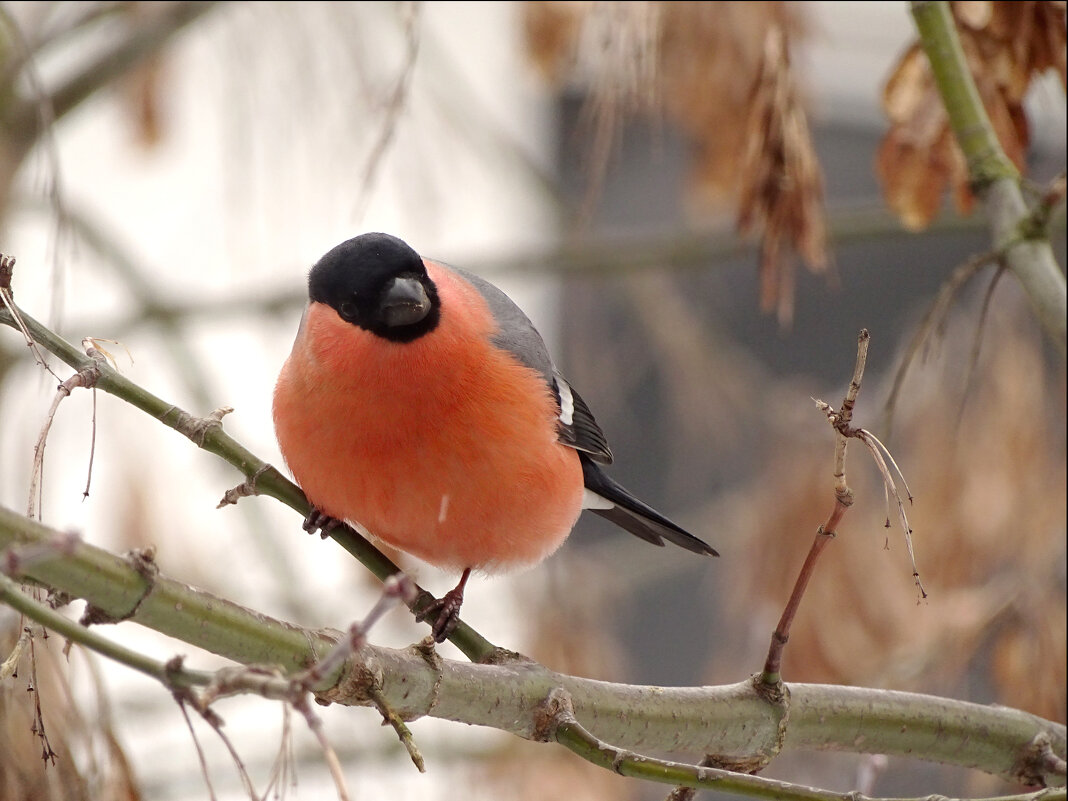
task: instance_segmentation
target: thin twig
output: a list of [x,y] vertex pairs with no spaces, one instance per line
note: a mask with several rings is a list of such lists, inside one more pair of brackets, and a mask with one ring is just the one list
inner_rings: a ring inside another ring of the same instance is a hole
[[963,383],[964,389],[961,396],[956,422],[958,431],[963,419],[965,403],[971,394],[972,386],[979,358],[979,353],[983,338],[994,292],[1002,276],[1007,272],[1004,264],[999,264],[987,287],[983,300],[978,319]]
[[349,796],[343,772],[338,757],[325,732],[321,719],[312,708],[307,694],[303,694],[292,702],[293,708],[303,716],[308,727],[317,740],[335,785],[340,801],[349,801]]
[[401,3],[401,15],[404,27],[405,41],[405,55],[399,74],[385,106],[379,131],[365,163],[359,189],[359,206],[355,216],[361,217],[370,199],[370,193],[386,153],[395,135],[397,124],[406,105],[417,58],[420,50],[420,21],[422,6],[420,2]]
[[29,644],[31,634],[29,626],[24,626],[11,652],[0,665],[0,682],[3,682],[17,674],[18,665],[22,656]]
[[27,511],[27,516],[32,518],[40,516],[39,496],[43,479],[43,459],[48,435],[60,402],[70,395],[74,389],[80,387],[89,388],[94,387],[100,375],[99,367],[95,364],[90,364],[78,370],[74,375],[60,383],[34,448],[34,458],[31,471]]
[[826,522],[819,528],[797,578],[795,585],[781,617],[773,633],[761,680],[765,686],[775,686],[781,682],[781,664],[783,651],[789,639],[792,624],[819,557],[829,540],[835,536],[839,522],[853,502],[854,496],[846,481],[845,463],[847,447],[847,435],[864,373],[870,339],[870,333],[864,328],[858,336],[858,349],[853,374],[840,410],[835,412],[827,404],[817,401],[818,406],[825,411],[835,430],[834,475],[834,506]]
[[1001,264],[997,254],[988,252],[974,256],[956,267],[940,288],[917,327],[903,355],[893,380],[891,389],[885,405],[882,430],[888,435],[892,428],[898,398],[902,390],[907,373],[916,359],[921,348],[928,344],[936,332],[943,331],[950,311],[957,296],[968,282],[987,266],[993,263]]
[[210,801],[217,801],[217,796],[215,795],[208,768],[207,760],[200,742],[188,713],[186,701],[175,695],[175,699],[186,724],[195,748],[204,781],[209,794]]

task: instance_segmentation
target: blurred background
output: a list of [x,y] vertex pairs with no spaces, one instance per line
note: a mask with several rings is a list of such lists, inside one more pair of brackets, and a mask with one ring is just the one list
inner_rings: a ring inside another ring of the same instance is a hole
[[[495,644],[527,654],[555,670],[612,681],[669,685],[736,682],[761,669],[771,633],[817,527],[832,510],[832,435],[811,397],[839,405],[853,368],[858,330],[869,328],[873,341],[856,421],[884,438],[916,496],[909,513],[926,600],[919,599],[900,529],[886,528],[883,489],[872,461],[854,446],[847,467],[857,501],[818,567],[785,652],[784,679],[931,692],[1065,720],[1065,373],[1012,276],[981,270],[933,327],[922,321],[946,279],[990,242],[917,54],[906,3],[484,3],[0,3],[0,251],[18,258],[13,289],[19,305],[71,339],[107,337],[120,369],[135,382],[196,415],[233,405],[225,428],[262,458],[281,466],[270,417],[271,391],[301,316],[307,269],[334,244],[366,230],[393,232],[426,256],[467,268],[498,282],[537,323],[563,371],[592,407],[617,454],[612,476],[720,550],[718,561],[648,545],[585,517],[562,550],[533,571],[471,582],[463,617]],[[237,472],[118,400],[81,391],[63,402],[48,441],[40,518],[115,552],[154,544],[164,573],[298,625],[343,627],[370,609],[377,583],[333,543],[304,535],[297,515],[266,497],[215,510]],[[75,648],[65,658],[55,636],[39,647],[35,695],[26,669],[0,687],[0,797],[7,799],[202,799],[209,794],[181,711],[157,684]],[[330,707],[320,710],[355,797],[410,799],[662,799],[668,788],[618,778],[555,748],[429,719],[411,726],[429,769],[421,776],[373,711]],[[1040,190],[1065,167],[1064,3],[955,3],[966,45],[1006,149]],[[311,734],[265,700],[229,699],[218,707],[257,792],[272,798],[328,799],[334,792]],[[834,790],[887,795],[990,794],[1014,789],[978,773],[854,755],[785,754],[765,774]],[[25,511],[35,443],[56,383],[32,362],[18,334],[0,330],[0,503]],[[231,758],[213,732],[194,721],[217,799],[248,798]],[[123,623],[104,633],[162,660],[183,652],[192,667],[215,668],[219,659]],[[404,647],[426,632],[398,611],[373,631],[376,643]],[[440,595],[455,579],[398,555],[422,584]],[[34,727],[36,695],[56,764],[44,770]],[[19,618],[0,609],[0,660],[18,637]],[[1064,265],[1064,202],[1050,231]],[[84,500],[94,413],[97,427],[91,490]]]

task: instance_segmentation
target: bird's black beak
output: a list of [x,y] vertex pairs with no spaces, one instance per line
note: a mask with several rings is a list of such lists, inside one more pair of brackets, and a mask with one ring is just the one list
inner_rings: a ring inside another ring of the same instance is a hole
[[415,278],[397,277],[392,280],[383,294],[379,307],[382,322],[390,328],[412,325],[423,320],[431,310],[431,301],[423,284]]

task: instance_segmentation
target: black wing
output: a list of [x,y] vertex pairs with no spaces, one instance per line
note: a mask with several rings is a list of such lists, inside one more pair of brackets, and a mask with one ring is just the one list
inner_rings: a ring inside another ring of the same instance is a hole
[[584,454],[580,454],[585,486],[591,492],[608,503],[604,505],[591,506],[590,510],[647,542],[662,546],[666,540],[694,553],[718,556],[718,552],[702,540],[694,536],[634,496],[612,479]]

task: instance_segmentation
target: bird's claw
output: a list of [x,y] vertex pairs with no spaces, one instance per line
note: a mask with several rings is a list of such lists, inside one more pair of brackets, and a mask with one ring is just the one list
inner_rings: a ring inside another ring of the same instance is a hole
[[438,643],[444,642],[455,629],[460,622],[459,613],[463,599],[463,593],[459,587],[448,592],[440,599],[436,600],[419,613],[416,617],[417,622],[428,622],[431,626],[431,631],[434,641]]
[[328,538],[332,530],[342,524],[342,521],[325,514],[313,507],[306,517],[302,526],[303,530],[310,534],[314,534],[318,531],[322,539]]
[[464,589],[471,571],[470,567],[464,571],[457,585],[440,599],[436,599],[416,615],[417,622],[428,622],[431,626],[434,642],[441,643],[450,636],[460,622],[459,613],[464,597]]

